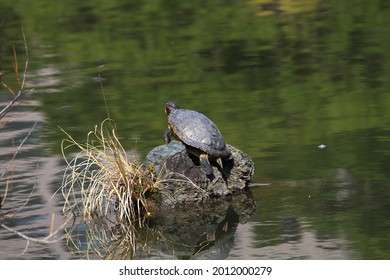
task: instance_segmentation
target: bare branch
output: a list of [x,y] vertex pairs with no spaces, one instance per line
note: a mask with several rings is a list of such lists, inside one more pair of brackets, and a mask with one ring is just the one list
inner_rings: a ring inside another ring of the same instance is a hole
[[7,212],[7,213],[1,215],[0,217],[0,221],[13,217],[16,214],[24,207],[25,207],[31,198],[33,193],[35,189],[37,184],[35,183],[28,197],[22,205],[16,210]]
[[5,89],[6,88],[14,97],[15,95],[14,91],[6,84],[7,83],[2,82],[1,83]]
[[20,85],[20,89],[16,95],[13,90],[6,84],[3,82],[1,82],[4,87],[10,92],[14,95],[13,101],[12,99],[9,103],[9,104],[0,111],[0,119],[2,119],[8,112],[12,107],[16,101],[18,101],[20,97],[26,93],[25,87],[25,83],[26,77],[29,61],[29,54],[27,44],[26,37],[24,32],[22,32],[23,36],[25,51],[25,55],[26,57],[25,62],[25,66],[23,74],[23,77],[21,83],[19,80],[19,73],[18,66],[16,58],[16,53],[14,53],[15,64],[15,68],[16,78]]
[[[30,241],[39,244],[51,244],[59,241],[65,238],[67,236],[63,235],[63,236],[53,240],[50,240],[54,237],[63,229],[64,229],[71,219],[74,218],[72,215],[68,215],[68,216],[64,223],[59,226],[55,231],[51,233],[47,236],[43,238],[36,238],[30,237],[1,223],[0,222],[0,226],[13,233],[21,237],[29,242]],[[26,247],[25,250],[23,251],[26,251]]]
[[[24,254],[28,249],[30,241],[35,243],[42,244],[51,244],[63,239],[67,236],[63,235],[61,238],[51,239],[56,236],[60,231],[64,229],[72,218],[75,219],[74,215],[69,214],[64,222],[55,230],[53,225],[54,223],[54,216],[52,216],[51,224],[50,229],[49,235],[45,237],[41,238],[36,238],[30,237],[19,231],[13,229],[0,222],[0,227],[1,227],[21,237],[27,241],[24,251],[20,254]],[[0,217],[0,221],[12,217],[25,207],[30,200],[34,191],[36,187],[37,183],[35,183],[28,197],[25,201],[17,210],[11,211],[1,216]]]
[[29,63],[29,55],[28,50],[26,37],[23,29],[22,28],[23,41],[24,39],[25,55],[26,55],[24,71],[23,76],[22,83],[20,87],[21,87],[21,90],[23,90],[25,86],[25,83],[27,72],[28,67]]
[[16,156],[18,152],[24,144],[27,139],[31,134],[35,128],[37,121],[36,121],[28,133],[22,141],[17,149],[14,154],[12,158],[9,162],[4,171],[0,176],[0,179],[3,178],[4,175],[8,170],[10,166],[16,157]]
[[[62,239],[66,238],[66,236],[57,237],[61,230],[65,229],[71,219],[76,219],[73,215],[68,215],[63,223],[55,229],[54,224],[54,213],[51,217],[51,222],[48,235],[41,238],[37,238],[31,237],[4,224],[2,221],[12,218],[18,213],[27,205],[31,198],[37,185],[36,181],[28,196],[20,207],[15,210],[11,210],[5,213],[3,211],[0,216],[0,228],[3,228],[12,233],[13,233],[26,240],[26,244],[24,250],[19,254],[22,255],[28,251],[29,245],[33,242],[39,244],[51,244],[57,242]],[[0,111],[0,119],[2,119],[14,106],[19,99],[28,92],[25,88],[26,82],[27,71],[29,64],[29,55],[26,37],[22,27],[22,32],[25,51],[25,64],[23,73],[20,73],[19,69],[19,65],[15,48],[14,46],[13,49],[14,71],[16,76],[16,80],[19,86],[19,91],[15,91],[3,81],[0,81],[1,85],[10,93],[13,95],[13,99]],[[37,122],[35,122],[16,150],[2,174],[0,174],[0,179],[2,179],[8,171],[11,165],[14,161],[18,153],[36,127]],[[9,190],[9,184],[13,181],[7,180],[4,199],[0,197],[0,207],[6,201]]]
[[17,81],[20,83],[19,80],[19,72],[18,63],[16,51],[15,46],[13,46],[14,63],[14,73],[15,71]]

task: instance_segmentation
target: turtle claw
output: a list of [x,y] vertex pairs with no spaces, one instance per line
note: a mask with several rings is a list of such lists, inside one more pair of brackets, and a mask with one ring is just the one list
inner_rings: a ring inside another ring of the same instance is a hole
[[203,170],[206,174],[208,176],[213,174],[213,169],[208,159],[208,155],[206,154],[201,154],[199,157],[200,163]]

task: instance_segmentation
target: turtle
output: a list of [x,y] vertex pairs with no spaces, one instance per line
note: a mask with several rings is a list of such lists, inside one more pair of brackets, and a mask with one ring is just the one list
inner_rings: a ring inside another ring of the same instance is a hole
[[213,121],[212,121],[203,114],[192,110],[182,109],[171,101],[167,101],[166,104],[165,109],[168,119],[168,128],[163,137],[166,144],[170,142],[172,136],[185,145],[189,153],[198,157],[201,166],[203,170],[208,176],[213,174],[213,170],[210,164],[210,160],[217,161],[222,168],[222,160],[229,160],[232,158],[231,153],[227,148],[221,133]]

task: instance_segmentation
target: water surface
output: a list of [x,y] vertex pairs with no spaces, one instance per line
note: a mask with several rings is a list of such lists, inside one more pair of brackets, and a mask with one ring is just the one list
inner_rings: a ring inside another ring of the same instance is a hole
[[[19,208],[33,191],[28,204],[12,218],[0,222],[29,236],[38,238],[49,235],[53,218],[55,227],[61,224],[62,195],[55,193],[61,184],[64,165],[60,148],[64,135],[59,126],[80,141],[85,141],[86,134],[109,115],[116,121],[123,146],[142,158],[154,147],[162,143],[162,135],[166,128],[165,101],[172,100],[182,107],[200,111],[216,122],[226,141],[250,155],[256,164],[253,182],[270,184],[252,189],[257,206],[255,214],[220,238],[220,244],[231,244],[216,258],[243,259],[388,259],[390,255],[390,196],[388,167],[390,163],[390,74],[390,37],[388,33],[390,6],[386,1],[370,0],[352,4],[348,1],[270,1],[266,0],[193,2],[151,1],[102,1],[98,3],[70,1],[48,3],[40,0],[32,2],[0,0],[0,78],[13,88],[18,88],[13,70],[12,45],[17,50],[20,69],[24,63],[23,28],[26,35],[29,53],[28,88],[35,88],[2,122],[11,121],[0,127],[0,196],[4,196],[7,184],[10,195],[0,214]],[[0,228],[0,258],[51,259],[80,258],[73,254],[64,240],[48,245],[29,243],[4,228]],[[12,96],[4,89],[0,89],[0,108],[6,105]],[[172,258],[172,254],[159,252],[154,258]],[[20,145],[35,124],[34,129],[19,150]],[[9,163],[17,150],[16,160]]]

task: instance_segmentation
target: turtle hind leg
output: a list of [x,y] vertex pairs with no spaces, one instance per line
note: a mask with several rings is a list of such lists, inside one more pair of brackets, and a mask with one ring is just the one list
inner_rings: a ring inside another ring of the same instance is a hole
[[207,154],[202,154],[199,156],[199,160],[202,168],[206,174],[207,175],[211,175],[213,174],[213,170],[212,166],[211,166],[209,161],[208,156]]
[[216,160],[222,170],[224,167],[223,162],[221,158],[217,158],[217,160]]
[[231,154],[227,156],[228,157],[222,158],[220,157],[216,159],[216,161],[219,165],[222,170],[227,169],[231,169],[232,162],[234,159],[232,155]]

